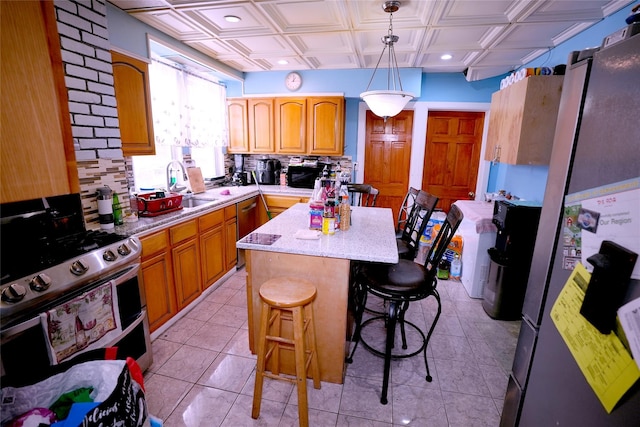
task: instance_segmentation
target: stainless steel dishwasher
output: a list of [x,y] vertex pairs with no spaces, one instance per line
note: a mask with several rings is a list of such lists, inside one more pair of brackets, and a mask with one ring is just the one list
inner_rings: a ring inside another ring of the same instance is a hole
[[[257,197],[253,197],[237,203],[237,240],[241,239],[256,229],[257,223]],[[238,259],[237,268],[242,268],[245,264],[244,250],[239,249],[237,259]]]

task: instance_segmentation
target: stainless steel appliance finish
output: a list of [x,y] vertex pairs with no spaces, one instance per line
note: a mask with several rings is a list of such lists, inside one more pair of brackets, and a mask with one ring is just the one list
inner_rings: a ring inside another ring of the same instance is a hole
[[279,177],[281,169],[281,162],[276,159],[258,159],[256,162],[256,177],[258,184],[265,185],[274,185],[279,184]]
[[[564,196],[601,186],[637,178],[640,159],[637,143],[640,137],[636,114],[640,109],[640,36],[635,36],[593,53],[593,59],[576,59],[581,55],[570,55],[564,82],[540,224],[533,255],[532,266],[523,308],[523,322],[502,413],[501,426],[579,425],[584,426],[637,426],[640,418],[640,392],[636,384],[611,413],[607,413],[587,382],[552,321],[549,312],[572,271],[563,269],[562,221]],[[631,279],[625,301],[640,297],[640,281]]]
[[112,280],[116,285],[122,331],[111,344],[119,347],[119,355],[135,357],[142,369],[146,369],[152,361],[145,295],[140,276],[141,243],[138,239],[105,232],[85,230],[80,197],[76,194],[1,205],[2,238],[0,300],[0,363],[3,378],[16,377],[16,370],[28,366],[31,373],[47,369],[50,363],[46,348],[45,333],[39,315]]
[[[252,198],[242,201],[237,204],[237,240],[241,239],[257,228],[257,213],[258,201],[257,197],[252,197]],[[238,259],[236,268],[242,268],[245,264],[245,255],[243,249],[238,249],[237,259]]]

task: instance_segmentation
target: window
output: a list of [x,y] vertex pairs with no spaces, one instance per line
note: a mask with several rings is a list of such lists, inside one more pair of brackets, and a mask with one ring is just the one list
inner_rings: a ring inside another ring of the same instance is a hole
[[[201,168],[205,178],[224,176],[224,154],[227,143],[226,88],[214,78],[200,70],[160,58],[154,57],[150,66],[150,81],[156,152],[156,156],[132,156],[134,180],[138,189],[142,190],[167,187],[167,166],[173,159],[184,163],[190,159],[185,166],[194,165]],[[181,174],[176,173],[177,182],[182,185],[184,180]]]

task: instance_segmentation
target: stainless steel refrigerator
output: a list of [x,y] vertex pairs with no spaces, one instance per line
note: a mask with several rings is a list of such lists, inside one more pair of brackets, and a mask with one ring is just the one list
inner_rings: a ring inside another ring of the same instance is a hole
[[[610,413],[606,411],[587,382],[550,316],[551,309],[572,271],[563,267],[562,229],[561,225],[565,196],[605,185],[640,177],[640,35],[629,36],[638,30],[637,26],[629,26],[625,34],[618,33],[605,40],[601,49],[572,53],[567,64],[547,183],[523,309],[523,320],[502,414],[501,426],[640,426],[640,380],[633,386]],[[632,279],[624,301],[640,297],[640,281]]]

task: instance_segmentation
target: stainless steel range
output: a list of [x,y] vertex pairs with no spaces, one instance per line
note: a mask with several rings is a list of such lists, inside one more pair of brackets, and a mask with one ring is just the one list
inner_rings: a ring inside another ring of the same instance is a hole
[[6,204],[0,207],[0,239],[1,243],[0,286],[0,363],[3,385],[23,383],[45,371],[52,365],[66,361],[97,347],[118,347],[118,357],[134,357],[144,371],[152,361],[145,296],[139,274],[140,266],[141,244],[139,239],[106,232],[86,230],[79,193]]

